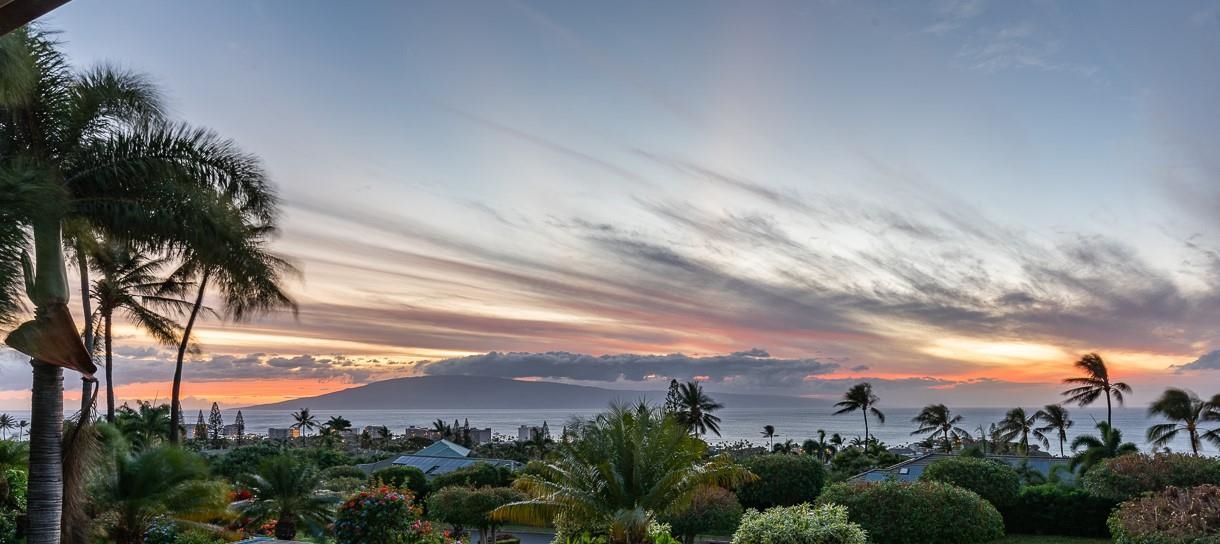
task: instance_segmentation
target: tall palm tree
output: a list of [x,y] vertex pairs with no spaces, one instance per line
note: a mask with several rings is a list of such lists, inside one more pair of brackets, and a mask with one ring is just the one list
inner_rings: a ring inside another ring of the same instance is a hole
[[1023,455],[1028,455],[1030,443],[1029,439],[1031,435],[1048,449],[1049,441],[1045,434],[1036,427],[1037,418],[1036,414],[1030,415],[1022,408],[1018,407],[1008,411],[999,425],[1002,441],[1010,442],[1019,437],[1018,444],[1018,450]]
[[451,438],[454,434],[454,428],[442,419],[439,418],[433,422],[433,431],[442,439],[446,439]]
[[1075,362],[1074,366],[1084,372],[1084,376],[1065,379],[1063,383],[1077,386],[1061,393],[1069,398],[1065,402],[1073,402],[1082,407],[1092,404],[1104,395],[1106,401],[1107,415],[1106,422],[1112,426],[1112,409],[1111,402],[1112,398],[1121,406],[1124,401],[1124,394],[1129,394],[1133,391],[1130,386],[1123,382],[1111,382],[1106,364],[1098,353],[1088,353]]
[[1034,414],[1036,419],[1046,424],[1036,429],[1039,432],[1044,434],[1053,431],[1057,434],[1060,452],[1060,457],[1065,457],[1064,447],[1067,437],[1067,431],[1075,423],[1070,419],[1068,411],[1062,405],[1056,404],[1050,404],[1039,410]]
[[194,246],[225,239],[236,233],[233,208],[260,208],[271,214],[275,203],[254,160],[210,132],[163,121],[160,94],[143,76],[107,67],[75,72],[59,50],[53,34],[38,28],[22,28],[0,38],[0,322],[15,322],[28,297],[34,316],[7,335],[6,344],[31,358],[32,378],[27,539],[28,544],[58,543],[64,491],[61,438],[63,423],[62,375],[64,367],[90,378],[96,369],[67,308],[69,290],[63,236],[64,226],[80,222],[101,235],[131,240],[151,247]]
[[1135,444],[1128,442],[1122,442],[1122,434],[1119,429],[1111,427],[1108,422],[1101,421],[1097,423],[1096,427],[1099,431],[1099,436],[1083,435],[1076,438],[1071,445],[1074,452],[1069,468],[1082,474],[1105,459],[1112,458],[1131,453],[1138,453],[1139,449]]
[[26,420],[21,420],[17,422],[18,436],[18,440],[22,440],[24,437],[24,432],[25,428],[29,426],[29,422]]
[[611,544],[642,544],[648,540],[648,527],[656,515],[680,511],[689,505],[695,492],[709,486],[733,487],[752,480],[754,476],[724,455],[705,459],[706,445],[661,410],[640,403],[630,407],[616,407],[581,426],[573,440],[562,442],[554,460],[537,464],[536,470],[518,477],[515,485],[530,496],[530,500],[504,505],[491,512],[491,519],[530,524],[540,524],[551,521],[557,516],[584,526],[605,527]]
[[158,447],[135,454],[119,454],[115,460],[113,470],[105,471],[96,491],[94,504],[106,513],[99,518],[110,521],[107,525],[108,540],[122,544],[136,544],[142,542],[145,534],[154,521],[168,517],[193,521],[201,521],[223,514],[227,505],[228,493],[224,483],[211,479],[207,465],[202,459],[184,450],[171,447]]
[[[204,293],[211,287],[218,291],[224,312],[223,317],[230,321],[239,322],[267,312],[283,308],[289,309],[296,315],[298,308],[294,300],[283,290],[284,276],[298,274],[297,269],[289,261],[272,253],[266,246],[276,230],[273,223],[255,212],[254,217],[243,217],[241,236],[227,244],[185,247],[182,253],[182,263],[173,276],[179,284],[196,284],[196,296],[189,308],[187,320],[179,341],[171,393],[172,416],[176,419],[179,415],[177,407],[180,400],[184,358],[188,351],[191,335],[203,308]],[[177,443],[179,434],[171,431],[171,441]]]
[[0,415],[0,440],[7,439],[7,432],[16,427],[16,420],[11,415],[4,413]]
[[130,323],[149,334],[156,342],[171,345],[179,340],[179,328],[173,319],[163,314],[160,310],[182,311],[190,305],[176,296],[183,288],[179,285],[160,277],[159,273],[169,262],[167,258],[149,256],[137,251],[128,243],[110,240],[98,243],[89,260],[100,276],[92,285],[88,296],[97,303],[94,320],[101,329],[100,335],[104,351],[107,413],[107,421],[115,422],[115,401],[113,371],[113,320],[115,312],[122,312]]
[[768,424],[764,425],[763,429],[760,434],[765,438],[767,438],[769,443],[768,450],[769,452],[773,447],[773,440],[776,435],[776,428],[772,425]]
[[1220,394],[1207,401],[1201,400],[1194,393],[1171,387],[1149,406],[1148,412],[1150,416],[1159,414],[1170,422],[1154,425],[1147,429],[1147,440],[1155,447],[1162,447],[1171,442],[1181,434],[1185,433],[1194,455],[1198,455],[1203,438],[1220,445],[1220,438],[1215,431],[1202,432],[1198,425],[1203,422],[1220,420]]
[[719,425],[721,420],[713,413],[722,408],[722,404],[716,402],[704,392],[699,382],[693,381],[679,385],[678,392],[678,409],[674,414],[680,423],[696,436],[701,436],[710,432],[720,437]]
[[932,404],[924,407],[919,414],[912,419],[913,423],[917,423],[921,426],[910,434],[915,435],[931,434],[930,440],[939,434],[943,435],[944,446],[946,452],[952,452],[952,437],[968,436],[969,432],[957,425],[964,419],[959,415],[953,415],[949,409],[943,404]]
[[332,509],[338,498],[315,494],[321,484],[320,473],[310,465],[302,463],[294,457],[283,454],[263,460],[256,473],[245,476],[242,481],[252,494],[251,502],[242,510],[256,522],[275,521],[274,535],[279,540],[292,540],[296,535],[299,525],[304,524],[317,534],[333,517]]
[[885,415],[875,407],[880,399],[873,391],[871,384],[866,381],[855,385],[845,393],[843,400],[834,405],[840,409],[835,412],[835,416],[859,410],[863,414],[864,420],[865,439],[866,443],[871,438],[868,427],[868,416],[870,412],[884,425]]
[[[811,441],[814,451],[808,452],[815,455],[823,463],[827,462],[837,451],[837,447],[827,440],[826,435],[826,431],[818,428],[817,433],[818,438],[817,441]],[[833,442],[834,437],[830,438]],[[841,437],[840,444],[841,446]]]
[[318,422],[316,417],[311,413],[309,408],[304,408],[291,414],[295,422],[290,427],[297,429],[301,432],[302,437],[306,436],[306,431],[318,428]]

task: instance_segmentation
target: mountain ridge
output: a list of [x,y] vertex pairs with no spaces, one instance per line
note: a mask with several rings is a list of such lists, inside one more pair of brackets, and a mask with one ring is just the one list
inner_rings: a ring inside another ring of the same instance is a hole
[[[591,409],[604,408],[615,402],[629,402],[642,399],[652,402],[663,402],[666,391],[621,390],[543,381],[529,381],[477,376],[421,376],[390,379],[320,395],[246,407],[242,410],[278,410],[308,407],[315,410],[506,409]],[[829,405],[828,401],[803,397],[709,392],[717,402],[734,407],[766,408],[806,404],[812,407]]]

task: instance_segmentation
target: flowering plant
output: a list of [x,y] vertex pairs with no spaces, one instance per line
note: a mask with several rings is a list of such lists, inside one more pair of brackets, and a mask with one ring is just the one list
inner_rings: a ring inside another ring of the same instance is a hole
[[421,509],[413,504],[414,496],[408,491],[381,486],[375,489],[360,492],[352,496],[340,505],[334,525],[336,541],[341,544],[445,544],[446,540],[442,534],[434,530],[430,522],[423,519]]

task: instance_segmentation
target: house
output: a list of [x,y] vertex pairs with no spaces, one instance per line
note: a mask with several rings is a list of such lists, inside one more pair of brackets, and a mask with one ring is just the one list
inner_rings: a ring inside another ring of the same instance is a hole
[[[891,479],[906,482],[916,481],[928,466],[937,461],[957,457],[955,454],[941,453],[925,453],[886,468],[876,468],[852,477],[847,481],[860,482],[877,482]],[[1005,463],[1020,471],[1023,466],[1044,476],[1049,478],[1052,472],[1057,472],[1060,479],[1067,482],[1074,481],[1074,475],[1069,468],[1071,459],[1060,457],[1030,457],[1014,455],[1000,455],[988,454],[985,458]]]
[[429,478],[481,463],[508,467],[514,470],[520,469],[523,465],[519,462],[511,460],[469,457],[471,450],[452,442],[442,439],[415,453],[366,464],[356,465],[368,475],[381,469],[393,466],[408,466],[418,468]]
[[299,428],[268,428],[268,438],[275,440],[285,440],[297,438],[301,437]]

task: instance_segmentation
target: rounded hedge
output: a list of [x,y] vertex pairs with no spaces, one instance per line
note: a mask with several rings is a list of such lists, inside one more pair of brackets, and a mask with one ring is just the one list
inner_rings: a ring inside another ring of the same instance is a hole
[[841,483],[830,486],[822,492],[819,502],[843,505],[848,508],[849,518],[864,529],[872,542],[891,544],[975,544],[995,540],[1004,536],[1004,522],[996,508],[974,492],[946,483],[934,481],[920,481],[912,483],[885,481],[873,483]]
[[1220,488],[1211,484],[1190,488],[1170,487],[1154,495],[1140,498],[1123,503],[1111,516],[1108,523],[1115,544],[1208,544],[1217,542],[1220,534]]
[[1011,533],[1104,538],[1108,537],[1107,519],[1118,502],[1095,496],[1083,489],[1052,484],[1042,484],[1022,487],[1013,505],[1002,512],[1007,532]]
[[955,457],[938,461],[928,465],[919,479],[948,483],[975,492],[1001,511],[1005,510],[1016,500],[1021,487],[1020,477],[1016,470],[1004,463],[992,460],[968,457]]
[[732,539],[732,544],[867,544],[869,540],[865,530],[849,519],[848,509],[842,506],[829,504],[816,507],[804,504],[796,506],[772,508],[762,512],[753,509],[746,511],[739,526]]
[[1154,455],[1144,454],[1130,454],[1104,460],[1086,472],[1081,479],[1081,486],[1097,496],[1122,501],[1137,497],[1149,492],[1158,492],[1169,487],[1191,487],[1203,485],[1220,485],[1220,461],[1211,458],[1179,453],[1159,453]]
[[423,472],[417,468],[404,466],[393,466],[376,471],[370,477],[370,482],[375,485],[382,484],[398,489],[409,489],[416,497],[421,497],[426,494],[429,488],[428,481]]
[[742,461],[742,465],[756,475],[759,479],[741,486],[737,491],[738,499],[744,507],[762,510],[777,506],[791,506],[816,500],[825,481],[825,472],[821,463],[814,456],[802,455],[765,454],[748,458]]

